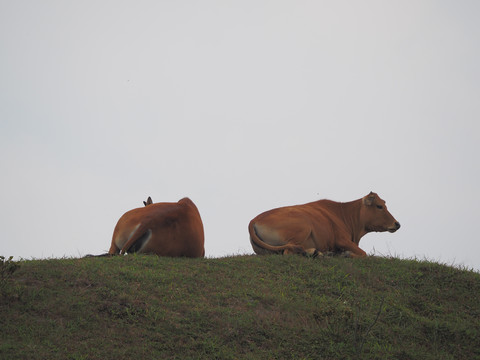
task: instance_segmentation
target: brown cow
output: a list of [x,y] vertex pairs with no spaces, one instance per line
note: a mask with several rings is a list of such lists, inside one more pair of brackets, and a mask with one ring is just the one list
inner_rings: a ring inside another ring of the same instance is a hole
[[119,220],[114,230],[109,254],[122,254],[126,252],[149,253],[161,256],[184,257],[204,257],[204,232],[202,220],[195,204],[188,198],[184,198],[175,203],[153,203],[149,197],[144,207],[131,210],[125,213]]
[[366,253],[358,245],[361,238],[366,234],[373,231],[378,232],[388,231],[393,233],[399,229],[400,225],[388,211],[384,201],[376,194],[372,192],[367,196],[355,201],[343,203],[326,200],[322,200],[300,205],[283,207],[264,212],[253,219],[249,225],[250,241],[256,254],[289,253],[314,254],[328,252],[346,252],[353,257],[365,257]]

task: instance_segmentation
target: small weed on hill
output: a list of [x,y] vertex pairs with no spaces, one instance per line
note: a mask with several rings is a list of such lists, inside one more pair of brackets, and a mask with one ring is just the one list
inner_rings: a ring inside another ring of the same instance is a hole
[[0,295],[4,300],[17,297],[19,296],[19,287],[14,285],[14,282],[12,278],[14,272],[19,268],[19,264],[13,261],[13,256],[6,258],[4,256],[0,256]]

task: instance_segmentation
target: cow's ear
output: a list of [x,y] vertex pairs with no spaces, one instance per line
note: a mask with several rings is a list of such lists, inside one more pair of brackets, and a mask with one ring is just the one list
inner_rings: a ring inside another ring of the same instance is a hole
[[145,201],[143,202],[145,206],[153,204],[153,202],[150,196],[149,196],[146,202]]
[[373,192],[369,192],[371,193],[363,198],[363,203],[367,206],[372,206],[374,202],[375,198],[375,194]]

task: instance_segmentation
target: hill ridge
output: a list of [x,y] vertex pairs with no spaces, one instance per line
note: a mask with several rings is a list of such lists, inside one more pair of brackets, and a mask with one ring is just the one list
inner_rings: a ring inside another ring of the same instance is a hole
[[147,359],[386,359],[471,359],[480,358],[480,274],[431,262],[374,257],[355,259],[331,257],[312,259],[299,256],[239,256],[211,259],[162,258],[154,256],[129,255],[125,257],[18,261],[20,266],[4,283],[0,304],[1,333],[0,358],[17,359],[128,359],[136,357]]

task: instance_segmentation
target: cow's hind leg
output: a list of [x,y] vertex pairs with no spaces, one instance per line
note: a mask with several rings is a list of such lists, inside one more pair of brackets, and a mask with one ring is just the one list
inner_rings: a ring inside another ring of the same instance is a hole
[[120,251],[120,248],[117,247],[114,241],[113,240],[109,251],[108,254],[113,255],[118,255]]
[[309,257],[315,258],[319,256],[323,256],[323,253],[314,248],[309,248],[305,250],[306,256]]
[[306,256],[306,252],[302,246],[292,245],[291,247],[283,250],[282,254],[285,255],[298,254]]
[[318,256],[322,256],[323,254],[314,248],[304,249],[300,246],[298,246],[294,248],[296,249],[285,249],[283,252],[284,255],[297,254],[299,254],[308,257],[315,258]]

